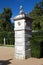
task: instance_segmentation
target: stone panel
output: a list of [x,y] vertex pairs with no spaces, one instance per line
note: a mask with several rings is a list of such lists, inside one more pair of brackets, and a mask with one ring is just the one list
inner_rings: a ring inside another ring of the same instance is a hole
[[25,38],[15,38],[15,45],[19,45],[17,46],[21,45],[25,45]]
[[32,34],[25,34],[25,37],[29,37],[28,38],[33,36],[30,35]]
[[19,31],[15,31],[15,36],[16,38],[19,37],[17,38],[24,37],[25,33],[25,31],[23,30]]
[[25,51],[25,58],[27,58],[31,57],[31,49],[29,49]]
[[22,54],[16,54],[15,57],[17,59],[25,59],[25,53],[24,55]]
[[24,47],[26,46],[15,46],[15,57],[20,59],[24,59],[25,57],[25,48]]
[[[23,19],[21,20],[15,21],[15,30],[18,30],[25,29],[25,20]],[[19,24],[20,24],[20,25],[19,26]]]
[[27,26],[26,27],[25,29],[31,31],[32,30],[31,27]]
[[24,53],[25,49],[25,46],[15,46],[15,53]]
[[16,42],[15,43],[16,46],[20,46],[25,45],[25,42],[18,42],[20,41]]
[[30,45],[30,41],[29,40],[25,42],[25,45]]
[[30,45],[25,45],[25,50],[26,50],[30,49]]
[[29,37],[25,37],[25,42],[30,41],[30,38]]

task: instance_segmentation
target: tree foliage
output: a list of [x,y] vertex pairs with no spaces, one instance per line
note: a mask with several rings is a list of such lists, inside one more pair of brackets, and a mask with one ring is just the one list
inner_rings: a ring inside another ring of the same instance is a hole
[[3,12],[0,14],[0,28],[4,31],[13,31],[12,25],[13,26],[10,19],[12,15],[12,12],[10,8],[4,8]]
[[30,13],[30,15],[33,19],[32,28],[34,30],[43,30],[43,0],[42,1],[36,4],[34,8]]
[[[10,8],[4,8],[3,12],[1,13],[0,14],[0,44],[4,44],[4,40],[3,42],[4,38],[6,39],[6,44],[14,44],[14,26],[12,22],[11,23],[12,12]],[[12,37],[11,38],[11,36],[12,36]]]

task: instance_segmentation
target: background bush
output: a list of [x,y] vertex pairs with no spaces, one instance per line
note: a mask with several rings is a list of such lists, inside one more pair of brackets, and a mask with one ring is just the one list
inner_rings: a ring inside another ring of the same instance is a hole
[[1,32],[0,35],[0,45],[4,45],[4,38],[5,36],[6,45],[14,45],[14,32]]
[[[34,57],[40,58],[41,56],[41,52],[43,52],[41,49],[41,42],[43,42],[43,32],[33,32],[32,35],[32,37],[30,41],[31,43],[31,56]],[[43,43],[42,46],[43,48]]]

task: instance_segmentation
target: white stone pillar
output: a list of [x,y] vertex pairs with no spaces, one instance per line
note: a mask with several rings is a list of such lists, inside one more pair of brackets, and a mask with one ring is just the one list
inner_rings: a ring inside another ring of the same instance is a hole
[[14,23],[15,29],[14,27],[15,35],[15,58],[19,59],[23,59],[31,57],[31,53],[30,40],[32,27],[32,19],[26,14],[24,12],[21,6],[20,11],[20,15],[16,15],[18,16],[14,17],[15,25]]

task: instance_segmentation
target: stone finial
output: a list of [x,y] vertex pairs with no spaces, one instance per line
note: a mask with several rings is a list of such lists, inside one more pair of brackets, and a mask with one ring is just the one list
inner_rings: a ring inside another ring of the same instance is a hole
[[24,7],[20,6],[20,14],[24,14],[23,8]]

